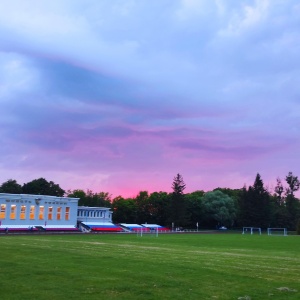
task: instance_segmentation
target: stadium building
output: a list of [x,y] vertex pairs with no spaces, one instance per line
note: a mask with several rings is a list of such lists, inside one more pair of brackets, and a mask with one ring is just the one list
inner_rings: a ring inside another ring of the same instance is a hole
[[77,230],[76,226],[77,222],[78,198],[71,198],[50,196],[21,194],[14,194],[0,193],[0,230],[12,231],[11,230],[17,231],[24,230],[67,230],[65,231],[73,230]]

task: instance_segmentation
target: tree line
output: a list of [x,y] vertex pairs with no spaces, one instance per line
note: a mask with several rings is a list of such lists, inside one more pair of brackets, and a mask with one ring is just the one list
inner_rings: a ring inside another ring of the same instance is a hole
[[175,176],[172,183],[172,193],[162,192],[164,191],[149,193],[141,190],[135,198],[124,198],[120,196],[113,198],[106,192],[95,193],[90,190],[85,191],[80,189],[65,191],[57,184],[52,181],[48,182],[43,177],[21,185],[11,179],[3,183],[0,187],[0,193],[33,194],[74,197],[79,198],[79,206],[108,207],[113,210],[113,223],[154,223],[173,228],[217,228],[224,226],[231,228],[244,227],[259,227],[263,228],[274,227],[287,228],[291,230],[298,229],[300,234],[300,202],[294,193],[300,189],[300,180],[290,172],[285,178],[285,187],[280,178],[277,178],[276,185],[273,192],[267,190],[259,173],[256,175],[253,185],[239,189],[219,188],[206,192],[199,190],[189,193],[184,193],[186,185],[181,174]]

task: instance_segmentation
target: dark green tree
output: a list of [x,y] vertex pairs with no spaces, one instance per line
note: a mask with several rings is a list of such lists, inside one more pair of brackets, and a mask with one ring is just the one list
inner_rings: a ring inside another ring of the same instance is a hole
[[111,197],[109,193],[105,192],[94,193],[90,190],[88,190],[86,194],[86,205],[92,207],[111,207]]
[[147,191],[140,191],[138,195],[137,195],[135,199],[136,207],[136,218],[135,223],[142,224],[150,221],[150,209],[148,199],[149,199],[149,195]]
[[136,204],[135,200],[131,199],[125,199],[120,196],[118,196],[112,200],[112,208],[113,212],[112,219],[114,223],[135,223],[136,219]]
[[299,191],[300,185],[300,181],[299,181],[297,176],[294,176],[292,172],[289,172],[287,176],[286,177],[286,181],[289,187],[287,188],[286,193],[288,195],[292,195],[294,198],[294,194],[298,189]]
[[60,197],[64,196],[65,192],[58,184],[56,184],[52,181],[48,182],[45,178],[40,178],[24,184],[22,188],[24,194],[32,194],[45,195],[56,196]]
[[0,187],[0,193],[20,194],[22,193],[22,186],[19,184],[18,184],[16,180],[10,179],[9,180],[3,183],[2,184]]
[[202,203],[204,210],[206,220],[213,220],[215,225],[219,228],[221,226],[225,225],[231,227],[235,221],[236,215],[236,209],[234,201],[232,198],[218,190],[206,193],[203,198]]
[[200,190],[185,195],[186,214],[187,218],[187,227],[188,227],[192,229],[196,229],[198,223],[198,227],[200,227],[204,225],[203,221],[204,219],[204,214],[203,209],[202,200],[204,193],[204,191]]
[[253,187],[249,187],[249,191],[248,192],[253,205],[253,220],[257,227],[259,227],[266,228],[270,226],[271,209],[270,204],[270,196],[266,189],[265,190],[263,182],[260,175],[261,174],[257,174]]
[[286,190],[286,198],[285,203],[289,218],[289,222],[288,226],[291,230],[295,230],[297,223],[300,218],[300,203],[298,199],[296,198],[294,193],[299,190],[300,184],[300,183],[297,176],[294,176],[292,172],[289,172],[285,179],[288,185],[288,187]]
[[239,215],[240,217],[239,210],[239,200],[242,194],[243,190],[244,189],[239,189],[221,188],[216,188],[218,189],[214,189],[214,191],[218,190],[227,195],[231,198],[233,199],[235,208],[236,208],[236,216],[235,221],[233,225],[234,226],[236,226],[239,222]]
[[237,212],[237,225],[242,227],[245,226],[249,226],[245,224],[250,224],[251,222],[249,216],[249,212],[250,212],[252,207],[251,202],[249,199],[248,190],[246,186],[244,186],[241,191],[240,195],[238,199]]
[[170,223],[173,223],[175,227],[181,227],[186,225],[187,221],[185,200],[184,197],[184,191],[186,187],[186,183],[185,185],[182,175],[178,174],[173,178],[172,189],[173,191],[171,199],[170,216]]
[[270,196],[265,188],[262,180],[260,174],[257,174],[253,186],[248,187],[248,191],[244,186],[241,195],[238,201],[239,207],[239,225],[247,227],[257,227],[266,228],[270,226],[271,218],[271,213]]
[[271,227],[277,227],[282,228],[289,227],[289,217],[286,205],[286,199],[284,195],[284,188],[281,179],[278,177],[276,180],[276,185],[274,189],[274,195],[270,196],[271,214]]
[[170,226],[167,222],[169,213],[170,205],[170,194],[169,194],[165,192],[155,192],[151,194],[150,195],[148,201],[149,219],[148,223],[160,224],[158,225],[166,226]]
[[240,226],[253,227],[257,227],[266,228],[270,226],[271,220],[271,209],[270,196],[268,192],[264,187],[264,184],[261,178],[260,174],[257,174],[253,186],[248,187],[248,190],[244,187],[238,202],[239,206],[239,216],[238,218]]
[[216,191],[218,190],[232,198],[233,200],[237,201],[242,191],[242,189],[238,189],[222,188],[219,187],[215,189],[212,191]]
[[300,203],[298,199],[292,194],[288,194],[286,198],[286,208],[288,216],[289,221],[287,227],[291,230],[295,230],[298,219],[300,219]]
[[71,191],[72,190],[67,191],[67,195],[68,197],[79,198],[78,205],[79,206],[85,206],[86,200],[86,194],[83,190],[79,189],[78,189]]
[[284,200],[283,194],[284,192],[284,188],[282,184],[281,179],[278,177],[276,180],[277,183],[275,188],[274,190],[277,197],[277,201],[279,205],[283,204]]
[[75,197],[80,198],[79,202],[78,203],[79,206],[100,207],[111,207],[111,197],[109,193],[105,192],[103,192],[95,193],[88,189],[86,193],[82,190],[75,190],[73,191],[68,191],[68,197]]
[[276,180],[276,185],[274,190],[276,199],[276,203],[277,203],[279,207],[284,205],[285,203],[284,192],[284,188],[282,184],[281,179],[278,177]]
[[184,191],[186,187],[186,184],[184,183],[182,175],[178,173],[174,178],[173,181],[172,186],[173,194],[174,194],[182,196],[184,195]]
[[288,212],[286,207],[285,198],[283,197],[279,197],[279,195],[275,193],[273,196],[270,196],[271,216],[271,227],[273,227],[284,228],[289,227],[289,217]]

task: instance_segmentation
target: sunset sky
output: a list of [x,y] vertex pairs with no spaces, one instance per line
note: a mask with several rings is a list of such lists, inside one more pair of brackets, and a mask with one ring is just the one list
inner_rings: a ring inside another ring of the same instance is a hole
[[0,184],[11,178],[22,184],[41,177],[53,181],[66,190],[78,189],[109,192],[114,197],[120,195],[127,197],[135,196],[141,190],[170,192],[174,176],[179,173],[183,176],[188,192],[199,190],[208,191],[218,187],[239,188],[253,184],[256,174],[260,173],[265,184],[272,191],[279,176],[283,181],[289,171],[300,177],[300,2],[296,0],[62,0],[0,0],[0,156]]

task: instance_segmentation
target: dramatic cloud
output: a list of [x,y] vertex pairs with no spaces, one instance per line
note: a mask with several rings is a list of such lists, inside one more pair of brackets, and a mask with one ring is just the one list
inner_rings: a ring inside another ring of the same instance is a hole
[[260,173],[265,183],[271,188],[278,176],[283,179],[290,170],[300,177],[299,153],[300,143],[300,91],[299,87],[300,71],[300,4],[295,0],[245,0],[241,1],[209,0],[169,0],[151,1],[129,0],[65,0],[26,1],[18,0],[2,0],[0,14],[0,131],[2,144],[0,148],[0,183],[13,178],[21,184],[40,177],[52,180],[65,189],[89,189],[109,192],[114,195],[133,196],[141,190],[169,192],[174,175],[182,173],[189,192],[199,189],[209,190],[219,186],[237,188],[253,183],[256,173]]

